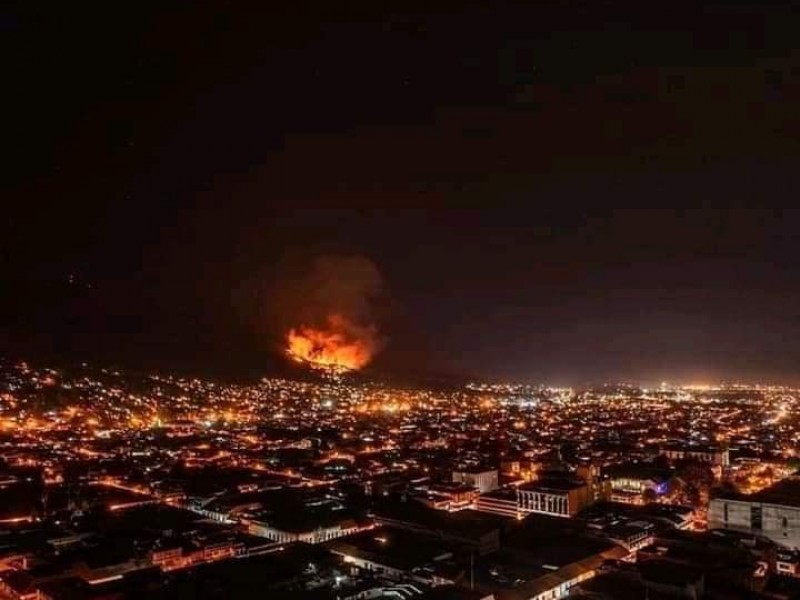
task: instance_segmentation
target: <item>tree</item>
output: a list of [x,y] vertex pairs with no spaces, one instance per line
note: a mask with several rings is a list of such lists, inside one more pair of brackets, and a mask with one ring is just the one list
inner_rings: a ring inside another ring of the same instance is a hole
[[700,506],[702,502],[702,496],[700,488],[696,485],[692,483],[687,483],[684,492],[684,504],[696,508]]
[[733,481],[729,479],[725,479],[717,485],[711,488],[710,493],[710,497],[713,498],[721,497],[728,498],[737,496],[739,494],[739,490]]
[[687,463],[677,470],[676,475],[688,484],[694,485],[699,490],[707,490],[713,485],[715,478],[712,470],[708,465],[701,463]]
[[169,478],[174,479],[180,479],[186,477],[188,472],[185,460],[179,458],[172,466],[169,471]]
[[668,458],[664,455],[658,455],[653,461],[653,465],[658,468],[662,469],[666,469],[670,468],[670,462]]
[[674,502],[679,502],[679,500],[682,496],[686,485],[684,481],[679,477],[675,476],[670,481],[668,485],[668,495],[670,500]]

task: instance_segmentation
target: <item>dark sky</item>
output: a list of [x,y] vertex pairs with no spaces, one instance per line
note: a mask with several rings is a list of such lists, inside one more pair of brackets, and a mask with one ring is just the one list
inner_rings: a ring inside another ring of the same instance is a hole
[[355,255],[373,261],[385,278],[391,308],[381,323],[387,345],[373,367],[380,373],[447,373],[569,383],[618,378],[649,381],[765,378],[800,383],[800,214],[789,210],[800,194],[800,15],[790,2],[652,3],[611,1],[335,3],[206,2],[74,3],[27,0],[2,12],[4,79],[2,266],[1,347],[11,355],[53,355],[219,372],[266,371],[275,366],[277,338],[269,296],[314,256]]

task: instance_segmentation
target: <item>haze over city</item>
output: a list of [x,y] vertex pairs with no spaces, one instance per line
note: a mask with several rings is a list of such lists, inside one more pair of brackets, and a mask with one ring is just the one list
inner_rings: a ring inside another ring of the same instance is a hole
[[0,240],[0,600],[257,600],[795,600],[800,597],[800,211],[800,13],[791,2],[640,3],[610,0],[515,2],[324,2],[52,3],[31,0],[0,9],[4,48],[3,203]]
[[381,282],[381,351],[370,366],[381,373],[436,374],[572,384],[622,379],[641,382],[764,380],[797,383],[798,213],[758,209],[758,202],[789,205],[798,195],[797,59],[790,12],[780,5],[756,9],[724,5],[665,10],[654,20],[649,7],[634,5],[463,6],[457,9],[392,11],[358,3],[340,13],[330,8],[277,15],[264,7],[251,16],[210,4],[185,11],[18,6],[4,17],[13,54],[26,57],[10,71],[12,98],[4,244],[3,345],[44,355],[100,357],[115,363],[239,373],[270,371],[282,357],[287,311],[273,300],[328,257],[369,261]]

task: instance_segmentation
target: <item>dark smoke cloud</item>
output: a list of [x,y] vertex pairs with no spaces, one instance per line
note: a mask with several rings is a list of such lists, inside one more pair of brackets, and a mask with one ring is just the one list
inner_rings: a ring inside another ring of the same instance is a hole
[[269,315],[277,327],[278,345],[284,344],[283,336],[289,329],[304,326],[322,328],[328,327],[332,314],[342,317],[347,322],[347,334],[355,338],[363,339],[377,350],[384,340],[378,326],[387,304],[386,286],[383,277],[374,262],[362,256],[325,255],[316,257],[301,264],[295,264],[286,267],[268,299]]

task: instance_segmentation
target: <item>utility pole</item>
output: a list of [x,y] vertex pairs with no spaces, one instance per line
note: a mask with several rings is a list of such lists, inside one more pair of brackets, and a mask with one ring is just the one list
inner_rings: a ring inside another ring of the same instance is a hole
[[474,592],[474,550],[471,550],[470,559],[470,590]]

